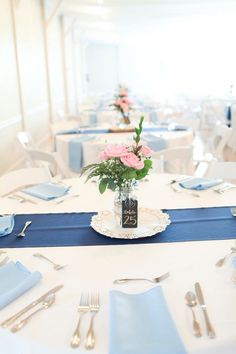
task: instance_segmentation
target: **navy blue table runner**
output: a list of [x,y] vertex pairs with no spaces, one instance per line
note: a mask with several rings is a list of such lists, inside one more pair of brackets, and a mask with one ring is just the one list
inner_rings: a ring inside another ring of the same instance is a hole
[[[134,240],[129,240],[113,239],[102,235],[93,230],[90,226],[91,217],[97,213],[70,213],[48,214],[32,214],[16,215],[14,228],[12,234],[0,238],[0,248],[48,247],[71,246],[115,245],[132,244],[194,241],[213,240],[232,239],[236,238],[236,218],[231,215],[230,211],[230,207],[218,207],[214,208],[180,209],[176,210],[170,209],[164,211],[170,215],[171,223],[164,232],[156,234],[155,236]],[[17,238],[16,234],[20,231],[27,220],[31,220],[32,224],[26,229],[26,238]]]

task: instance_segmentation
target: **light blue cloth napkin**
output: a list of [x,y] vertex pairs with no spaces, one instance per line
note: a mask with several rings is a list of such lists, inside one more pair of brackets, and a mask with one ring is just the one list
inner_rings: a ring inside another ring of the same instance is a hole
[[143,134],[143,139],[147,144],[153,151],[158,151],[163,150],[167,148],[167,143],[165,139],[161,137],[158,137],[152,134],[145,134],[144,136]]
[[37,271],[32,272],[32,273],[28,270],[19,262],[13,263],[15,262],[10,262],[0,268],[0,309],[1,309],[37,284],[41,278],[41,274]]
[[175,123],[171,124],[170,124],[168,128],[168,130],[173,131],[185,131],[189,129],[189,127],[185,125],[177,124],[173,124]]
[[78,134],[80,133],[80,129],[78,128],[72,128],[74,129],[69,129],[60,131],[55,134],[57,135],[65,135]]
[[156,111],[150,111],[149,115],[150,119],[151,122],[156,123],[158,122],[158,116]]
[[89,119],[90,124],[96,124],[97,122],[97,116],[96,112],[94,112],[90,114]]
[[14,225],[14,215],[8,215],[0,217],[0,237],[5,236],[11,233],[13,229]]
[[222,179],[218,179],[200,178],[192,178],[179,182],[179,184],[180,186],[187,189],[198,190],[204,190],[220,184],[224,181]]
[[21,191],[32,196],[45,200],[50,200],[63,196],[69,191],[69,187],[63,185],[59,185],[50,183],[44,183],[29,187]]
[[109,354],[186,354],[186,351],[180,338],[170,314],[163,295],[161,287],[158,286],[144,293],[131,295],[118,291],[110,291],[109,316]]
[[75,138],[69,141],[68,148],[68,153],[69,165],[70,169],[74,171],[75,172],[79,172],[81,169],[83,165],[83,146],[82,144],[83,142],[95,139],[95,137],[93,136],[84,135],[78,138]]

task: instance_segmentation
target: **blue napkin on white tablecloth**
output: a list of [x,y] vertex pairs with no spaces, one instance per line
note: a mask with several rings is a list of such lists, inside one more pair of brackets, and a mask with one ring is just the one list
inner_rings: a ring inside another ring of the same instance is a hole
[[161,287],[158,286],[144,293],[131,295],[118,291],[111,291],[109,309],[110,313],[109,318],[109,354],[186,354],[186,351],[180,338],[170,314],[163,295]]
[[179,185],[184,188],[188,189],[197,190],[204,190],[213,187],[222,183],[224,181],[221,179],[215,179],[205,178],[201,178],[195,177],[197,178],[192,178],[179,182]]
[[173,131],[185,131],[189,129],[189,127],[185,125],[177,124],[173,124],[175,123],[171,124],[170,124],[168,128],[168,130]]
[[81,169],[83,165],[83,147],[82,143],[86,141],[92,140],[96,137],[92,136],[84,135],[80,137],[70,140],[68,144],[68,153],[69,165],[70,169],[74,171],[75,172],[79,172]]
[[0,237],[5,236],[11,233],[13,229],[14,225],[14,215],[5,215],[0,217]]
[[154,151],[158,151],[163,150],[167,148],[167,144],[166,140],[162,137],[158,137],[153,134],[144,134],[142,140],[146,142],[147,145]]
[[51,200],[60,197],[64,196],[69,190],[69,187],[63,185],[59,185],[50,183],[44,183],[29,187],[21,191],[32,196],[45,200]]
[[10,262],[0,268],[0,309],[1,309],[14,300],[33,287],[38,283],[41,278],[41,274],[37,271],[31,272],[27,269],[19,262],[13,263],[15,262]]

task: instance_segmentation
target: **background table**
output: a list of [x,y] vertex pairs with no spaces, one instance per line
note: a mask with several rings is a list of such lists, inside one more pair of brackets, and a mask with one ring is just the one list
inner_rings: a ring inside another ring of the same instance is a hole
[[[107,134],[88,134],[88,136],[92,136],[95,138],[93,140],[85,141],[81,143],[83,147],[83,165],[85,166],[91,163],[98,162],[98,154],[109,144],[132,144],[133,133],[109,133]],[[179,146],[188,146],[192,144],[193,140],[193,135],[191,131],[164,131],[162,132],[147,132],[147,134],[151,134],[157,137],[161,137],[166,140],[167,148],[171,148]],[[69,156],[68,147],[70,140],[81,137],[80,133],[75,135],[57,135],[55,143],[56,147],[56,151],[60,154],[65,162],[69,167]],[[143,137],[146,135],[144,133]]]

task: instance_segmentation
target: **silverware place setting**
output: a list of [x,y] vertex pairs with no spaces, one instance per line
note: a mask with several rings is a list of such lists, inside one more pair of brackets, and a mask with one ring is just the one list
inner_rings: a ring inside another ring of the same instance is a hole
[[155,278],[127,278],[117,279],[112,282],[115,284],[121,284],[134,281],[147,281],[153,283],[158,283],[164,280],[170,276],[170,273],[168,272],[160,276]]
[[33,255],[33,256],[40,259],[45,260],[51,264],[53,265],[54,270],[58,270],[57,271],[62,269],[66,267],[68,265],[61,265],[56,263],[47,257],[40,253],[36,253],[34,254]]
[[202,336],[201,329],[199,323],[196,319],[196,317],[195,313],[193,309],[193,307],[197,306],[197,301],[196,296],[192,291],[188,291],[185,296],[185,301],[186,305],[190,307],[192,313],[193,321],[193,332],[196,337],[200,337]]
[[65,197],[62,198],[64,199],[61,199],[55,202],[55,204],[59,204],[63,203],[69,199],[74,198],[76,198],[80,196],[79,194],[74,194],[76,195],[69,195]]
[[15,332],[19,331],[22,327],[26,325],[30,319],[38,313],[43,310],[45,310],[52,306],[55,303],[56,297],[55,293],[53,293],[49,295],[42,301],[41,306],[29,315],[18,322],[11,328],[11,332],[15,333]]
[[22,229],[17,235],[17,237],[25,237],[26,236],[25,233],[26,229],[31,225],[32,221],[26,221],[23,228]]
[[92,293],[90,297],[88,293],[82,293],[80,298],[80,302],[78,307],[79,317],[77,324],[70,341],[70,346],[73,348],[77,348],[80,346],[81,342],[81,330],[80,332],[81,322],[83,317],[86,313],[90,313],[90,321],[85,340],[85,348],[88,350],[94,349],[96,342],[95,334],[94,329],[94,319],[100,309],[100,301],[99,294],[97,291],[96,293]]
[[25,197],[23,197],[17,194],[15,194],[7,196],[7,198],[15,200],[19,202],[19,203],[23,203],[27,202],[37,205],[35,204],[39,204],[37,202]]
[[6,328],[14,324],[14,322],[33,308],[39,305],[41,305],[39,308],[29,315],[12,327],[12,332],[16,332],[17,331],[24,326],[28,322],[30,318],[41,310],[49,308],[55,301],[55,294],[64,286],[62,285],[58,285],[51,289],[35,300],[22,309],[0,324],[1,327]]
[[229,252],[221,258],[216,262],[215,266],[220,267],[222,267],[225,263],[227,259],[235,253],[236,253],[236,243],[230,248],[230,252]]
[[183,188],[177,184],[175,183],[177,182],[172,182],[174,183],[170,183],[170,185],[173,191],[177,193],[183,193],[191,195],[198,198],[200,197],[200,194],[196,192],[191,190],[187,190]]
[[212,188],[213,191],[220,194],[224,194],[224,192],[228,191],[228,190],[236,188],[236,185],[229,183],[224,183],[220,185],[220,186]]
[[214,329],[210,321],[208,314],[206,305],[201,287],[199,283],[197,281],[195,284],[195,290],[197,298],[198,301],[203,313],[205,321],[206,328],[207,334],[209,338],[214,339],[216,336]]

